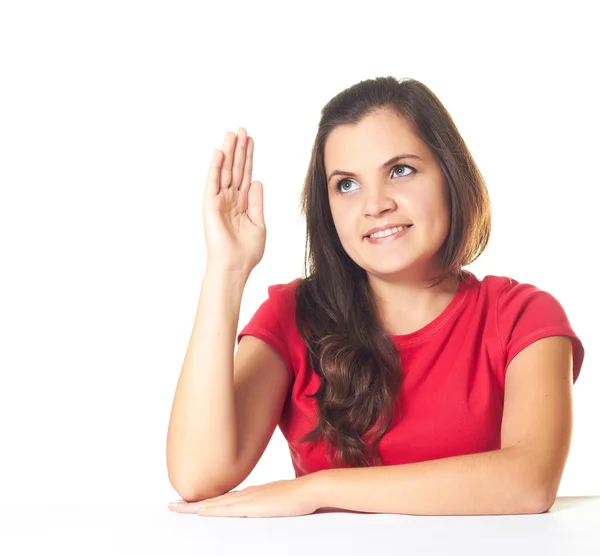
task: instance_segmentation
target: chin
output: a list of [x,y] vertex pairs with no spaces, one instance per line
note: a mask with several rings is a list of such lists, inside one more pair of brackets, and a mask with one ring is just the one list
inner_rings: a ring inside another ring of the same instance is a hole
[[411,269],[410,265],[404,264],[392,264],[389,260],[386,264],[379,264],[375,265],[371,264],[365,268],[369,272],[379,275],[399,275],[405,273]]

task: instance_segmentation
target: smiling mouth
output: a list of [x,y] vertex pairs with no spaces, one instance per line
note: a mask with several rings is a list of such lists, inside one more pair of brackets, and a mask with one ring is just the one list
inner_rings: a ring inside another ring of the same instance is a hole
[[[364,239],[385,239],[386,237],[390,237],[398,233],[403,233],[409,229],[414,225],[410,224],[410,225],[394,228],[389,229],[384,231],[382,235],[370,235],[364,236]],[[395,232],[391,232],[391,230],[395,229],[397,230]],[[381,234],[382,232],[376,232],[377,234]]]

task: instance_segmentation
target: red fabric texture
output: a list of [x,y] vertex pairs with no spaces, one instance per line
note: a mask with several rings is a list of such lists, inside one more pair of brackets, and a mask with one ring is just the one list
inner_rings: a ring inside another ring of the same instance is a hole
[[[573,347],[573,380],[577,381],[584,358],[584,347],[571,326],[563,307],[552,295],[530,284],[520,283],[511,278],[489,275],[480,280],[471,272],[463,270],[464,274],[454,298],[441,314],[424,327],[410,334],[390,336],[398,350],[404,380],[401,391],[401,418],[396,418],[378,447],[384,465],[404,464],[499,449],[506,369],[514,357],[524,348],[541,338],[558,335],[571,337]],[[316,400],[305,397],[318,389],[320,379],[309,366],[306,349],[295,323],[295,287],[300,278],[288,283],[268,286],[268,297],[238,334],[237,343],[245,335],[255,336],[273,347],[285,361],[290,379],[288,394],[279,422],[279,427],[287,441],[297,477],[331,467],[326,459],[324,442],[298,444],[297,440],[315,427],[317,411]]]

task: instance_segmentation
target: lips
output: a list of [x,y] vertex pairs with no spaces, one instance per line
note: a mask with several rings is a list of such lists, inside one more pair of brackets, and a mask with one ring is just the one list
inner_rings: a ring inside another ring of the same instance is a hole
[[407,227],[412,227],[413,224],[394,224],[386,226],[371,229],[364,237],[365,238],[366,238],[375,233],[387,230],[394,228]]

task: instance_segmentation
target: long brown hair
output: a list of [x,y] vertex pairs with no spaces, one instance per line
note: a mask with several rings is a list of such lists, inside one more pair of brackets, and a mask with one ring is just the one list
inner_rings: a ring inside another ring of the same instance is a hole
[[[484,180],[450,115],[434,93],[418,80],[406,78],[400,81],[390,76],[361,81],[336,95],[323,108],[301,196],[301,210],[306,219],[307,229],[304,276],[296,286],[296,324],[306,345],[310,365],[321,379],[320,388],[308,397],[317,399],[319,420],[314,428],[297,442],[313,442],[325,438],[327,443],[327,459],[333,468],[341,461],[350,466],[362,467],[382,464],[377,447],[394,419],[394,407],[401,416],[399,396],[403,376],[398,351],[383,327],[365,271],[350,258],[342,246],[335,228],[329,204],[324,159],[324,145],[330,133],[339,125],[355,125],[375,110],[389,108],[407,121],[432,152],[444,175],[449,199],[450,225],[448,236],[436,256],[441,273],[428,287],[434,287],[450,276],[460,277],[463,267],[478,258],[488,243],[491,230],[491,206]],[[332,450],[338,458],[334,464],[329,454]]]

